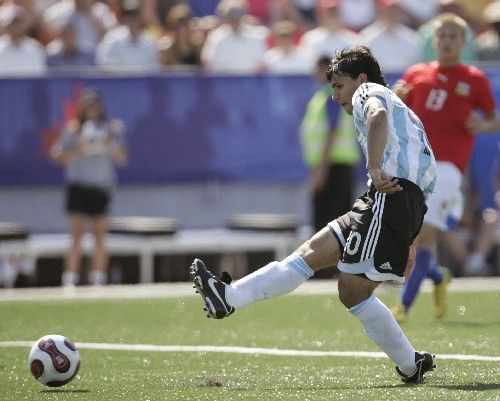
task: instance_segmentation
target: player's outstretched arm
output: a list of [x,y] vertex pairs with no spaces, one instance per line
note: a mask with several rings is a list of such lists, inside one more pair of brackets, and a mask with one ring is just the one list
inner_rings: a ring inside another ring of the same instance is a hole
[[477,113],[471,113],[471,114],[466,123],[468,129],[469,129],[474,133],[494,133],[500,131],[500,117],[495,110],[484,114],[484,117],[479,116]]

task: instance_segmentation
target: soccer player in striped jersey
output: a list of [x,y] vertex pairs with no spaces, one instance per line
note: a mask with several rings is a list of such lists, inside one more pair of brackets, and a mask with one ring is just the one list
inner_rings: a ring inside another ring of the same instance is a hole
[[191,267],[191,275],[196,288],[202,297],[209,317],[224,318],[239,308],[256,301],[290,292],[313,275],[315,271],[337,264],[340,271],[338,286],[340,300],[361,323],[366,333],[396,364],[396,370],[405,383],[421,383],[426,373],[434,368],[434,355],[415,351],[390,311],[373,293],[381,282],[394,280],[404,283],[406,267],[412,265],[412,244],[420,229],[427,209],[425,200],[433,191],[436,174],[435,160],[421,123],[412,111],[388,88],[377,61],[365,46],[356,46],[340,51],[332,61],[327,72],[327,77],[333,88],[333,99],[349,114],[354,116],[358,139],[366,156],[369,179],[369,190],[356,200],[351,210],[330,223],[314,235],[284,260],[273,262],[231,284],[231,280],[227,272],[218,279],[196,258]]
[[[460,55],[465,43],[465,35],[469,28],[465,20],[452,13],[438,15],[434,21],[434,43],[437,55],[437,60],[412,66],[405,73],[394,89],[422,120],[437,159],[437,180],[436,193],[432,196],[421,232],[416,242],[417,249],[415,266],[402,291],[400,301],[392,310],[397,320],[401,322],[405,319],[418,294],[421,283],[428,276],[434,284],[435,317],[440,318],[446,313],[446,287],[450,277],[449,270],[438,266],[433,254],[438,235],[442,232],[447,232],[457,226],[463,212],[462,185],[463,173],[469,161],[472,152],[474,140],[474,132],[494,132],[500,129],[500,122],[495,109],[495,103],[490,84],[485,73],[473,66],[461,64]],[[482,116],[476,115],[475,110],[481,110]]]

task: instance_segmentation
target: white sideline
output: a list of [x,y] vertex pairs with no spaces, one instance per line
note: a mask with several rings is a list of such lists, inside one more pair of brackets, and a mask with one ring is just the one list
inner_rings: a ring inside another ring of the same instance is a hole
[[[264,348],[233,346],[211,346],[207,345],[201,346],[167,345],[137,344],[88,343],[76,343],[76,346],[81,349],[100,350],[136,351],[157,352],[190,352],[223,353],[261,355],[284,356],[321,357],[342,357],[375,358],[387,358],[387,354],[380,352],[333,351],[296,350],[290,349]],[[458,360],[477,361],[500,362],[500,356],[467,355],[459,354],[438,354],[437,358],[443,360]],[[0,343],[0,347],[10,348],[11,347],[32,347],[35,341],[4,341]]]
[[[175,283],[137,284],[123,285],[108,285],[100,287],[81,286],[72,288],[59,287],[0,289],[0,302],[9,301],[32,301],[74,299],[133,299],[156,298],[170,298],[190,296],[196,296],[190,282],[177,282]],[[459,291],[463,292],[500,291],[500,277],[478,277],[474,278],[454,278],[448,287],[451,292]],[[337,293],[337,280],[309,280],[293,291],[293,295],[331,295]],[[399,285],[383,284],[377,291],[393,290],[400,287]],[[432,285],[428,279],[422,284],[422,292],[432,292]]]

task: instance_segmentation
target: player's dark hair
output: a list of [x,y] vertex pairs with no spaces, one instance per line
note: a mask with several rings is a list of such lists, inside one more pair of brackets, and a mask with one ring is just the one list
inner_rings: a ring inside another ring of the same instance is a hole
[[369,82],[376,83],[387,87],[388,85],[382,73],[378,62],[373,55],[368,47],[364,46],[358,45],[356,46],[348,47],[336,53],[326,73],[328,81],[331,82],[334,74],[340,76],[348,76],[355,79],[362,73],[366,73]]

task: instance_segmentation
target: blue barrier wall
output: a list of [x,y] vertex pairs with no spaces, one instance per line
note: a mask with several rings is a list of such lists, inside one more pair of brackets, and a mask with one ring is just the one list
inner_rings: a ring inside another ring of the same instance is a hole
[[302,164],[297,131],[306,103],[314,88],[312,78],[307,76],[287,77],[209,77],[197,75],[138,78],[100,78],[84,79],[58,78],[15,80],[0,80],[0,185],[42,185],[60,183],[62,179],[61,168],[48,160],[47,149],[60,132],[63,124],[74,111],[75,100],[82,88],[94,87],[102,91],[109,116],[122,119],[125,123],[131,163],[119,173],[121,183],[152,183],[207,179],[274,181],[294,181],[303,179],[305,172]]
[[[82,88],[94,87],[102,91],[110,118],[121,118],[125,122],[130,158],[129,166],[119,172],[119,183],[166,183],[213,179],[226,181],[299,182],[305,179],[306,170],[302,162],[298,134],[299,125],[307,102],[316,87],[311,76],[296,76],[210,77],[202,75],[164,76],[138,77],[48,78],[17,80],[0,80],[0,185],[49,185],[62,183],[62,169],[48,160],[47,151],[59,134],[64,123],[74,112],[75,100]],[[497,98],[500,101],[500,71],[489,71]],[[389,81],[393,83],[397,76],[389,76]]]

